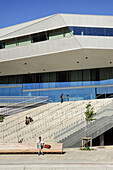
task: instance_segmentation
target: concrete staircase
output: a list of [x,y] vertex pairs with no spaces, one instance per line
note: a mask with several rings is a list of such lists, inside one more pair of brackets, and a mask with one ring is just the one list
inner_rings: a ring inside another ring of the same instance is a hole
[[[97,120],[94,121],[89,124],[88,131],[88,136],[92,137],[93,139],[99,136],[105,132],[113,127],[113,102],[106,105],[105,105],[98,110],[97,111],[97,115],[95,117]],[[85,121],[83,121],[78,124],[80,125],[74,125],[64,131],[63,131],[55,136],[55,141],[62,142],[64,145],[64,147],[80,147],[82,143],[81,142],[82,137],[86,136],[85,135]]]
[[[84,135],[85,123],[84,118],[84,114],[86,105],[89,101],[85,100],[83,101],[76,101],[60,103],[51,103],[32,109],[10,116],[6,118],[4,122],[0,124],[0,142],[2,143],[17,142],[21,141],[26,142],[36,142],[38,136],[42,136],[43,140],[48,141],[50,141],[63,142],[65,147],[69,147],[79,145],[79,143],[81,139]],[[99,99],[95,100],[91,100],[91,104],[94,106],[94,110],[98,113],[98,119],[95,123],[102,119],[103,119],[103,117],[107,115],[108,110],[105,112],[113,101],[112,99]],[[25,116],[29,116],[33,118],[33,122],[26,126],[25,123]],[[70,138],[72,139],[70,145],[68,139]],[[93,131],[90,132],[93,134]],[[94,124],[90,125],[91,126]]]

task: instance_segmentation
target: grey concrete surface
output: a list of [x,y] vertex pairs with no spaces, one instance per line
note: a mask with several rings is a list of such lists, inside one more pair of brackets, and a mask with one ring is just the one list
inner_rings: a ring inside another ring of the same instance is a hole
[[113,147],[101,148],[99,147],[92,151],[82,151],[78,149],[80,148],[68,148],[64,149],[65,154],[47,154],[38,156],[37,154],[1,154],[0,157],[0,170],[43,170],[54,170],[52,169],[59,170],[65,170],[63,169],[69,170],[73,169],[80,170],[91,170],[89,169],[96,170],[109,170],[113,169]]

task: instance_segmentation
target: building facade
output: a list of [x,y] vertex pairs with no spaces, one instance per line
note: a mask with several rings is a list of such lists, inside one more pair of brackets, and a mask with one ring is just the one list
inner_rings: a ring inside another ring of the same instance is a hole
[[64,96],[64,100],[66,100],[66,94],[69,93],[70,100],[76,100],[91,99],[109,97],[113,96],[113,16],[107,16],[64,14],[58,14],[29,22],[5,28],[0,29],[0,97],[9,96],[49,96],[54,102],[60,100],[60,96],[63,92]]

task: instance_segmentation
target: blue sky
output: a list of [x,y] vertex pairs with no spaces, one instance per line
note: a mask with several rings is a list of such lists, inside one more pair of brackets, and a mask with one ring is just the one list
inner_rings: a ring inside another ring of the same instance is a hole
[[113,15],[113,0],[0,0],[0,28],[2,28],[13,25],[25,22],[36,19],[51,15],[58,13],[65,13],[82,14],[101,15]]

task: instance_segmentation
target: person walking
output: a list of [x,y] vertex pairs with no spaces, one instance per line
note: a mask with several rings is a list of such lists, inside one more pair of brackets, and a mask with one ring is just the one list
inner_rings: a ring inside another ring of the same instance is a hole
[[61,97],[61,103],[63,103],[63,94],[62,92],[60,99]]
[[67,101],[69,101],[69,94],[68,92],[66,97]]

